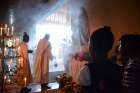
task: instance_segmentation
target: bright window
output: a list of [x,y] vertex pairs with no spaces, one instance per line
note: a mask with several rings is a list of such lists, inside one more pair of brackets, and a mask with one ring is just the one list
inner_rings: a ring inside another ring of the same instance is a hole
[[61,16],[61,14],[57,15],[57,14],[57,13],[50,16],[45,20],[47,21],[44,21],[36,25],[36,42],[37,42],[42,38],[43,38],[46,33],[50,34],[50,40],[52,48],[52,53],[54,57],[54,58],[51,63],[50,61],[49,71],[52,72],[59,71],[63,71],[65,70],[64,66],[65,60],[65,55],[67,55],[66,52],[67,54],[67,50],[71,45],[71,43],[72,39],[71,41],[72,36],[71,25],[69,25],[66,15],[62,14]]

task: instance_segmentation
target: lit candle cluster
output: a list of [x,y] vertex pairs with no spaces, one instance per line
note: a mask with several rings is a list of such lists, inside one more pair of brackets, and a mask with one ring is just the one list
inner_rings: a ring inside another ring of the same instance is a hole
[[14,30],[15,32],[14,26],[6,24],[4,24],[2,25],[1,23],[0,28],[0,45],[4,45],[4,51],[2,53],[5,55],[3,56],[8,56],[6,55],[11,56],[18,56],[16,55],[16,51],[19,51],[14,49],[14,48],[18,46],[19,46],[19,45],[21,42],[21,37],[19,36],[14,36]]
[[5,47],[4,48],[4,57],[16,57],[21,56],[21,52],[20,54],[21,50],[20,52],[20,47],[13,48]]
[[5,46],[10,47],[17,47],[21,42],[21,38],[19,37],[15,37],[17,36],[10,38],[6,38],[4,39],[5,41],[4,40]]
[[[18,68],[22,68],[23,66],[23,59],[20,54],[21,54],[20,51],[21,53],[19,45],[21,42],[21,38],[20,36],[16,36],[16,34],[14,34],[15,30],[14,26],[6,24],[0,24],[0,54],[2,57],[3,62],[1,63],[3,63],[2,66],[4,64],[5,67],[1,69],[5,70],[4,71],[3,76],[4,82],[3,86],[5,84],[11,84],[19,82],[17,80],[17,76],[18,78],[20,73],[21,74]],[[26,87],[27,78],[26,77],[21,79],[24,79],[24,84]]]
[[13,36],[14,34],[14,27],[13,26],[9,26],[6,24],[2,25],[0,27],[0,36],[4,36],[2,35],[9,36]]

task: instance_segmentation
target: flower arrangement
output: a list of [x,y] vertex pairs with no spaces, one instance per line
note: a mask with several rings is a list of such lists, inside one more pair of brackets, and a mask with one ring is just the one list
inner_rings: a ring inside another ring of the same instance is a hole
[[91,60],[91,56],[89,52],[79,52],[75,54],[74,57],[76,60],[83,61],[90,61]]
[[57,80],[59,83],[59,88],[61,93],[80,93],[80,85],[79,85],[72,81],[72,77],[67,75],[65,72],[63,75],[59,75],[57,78]]

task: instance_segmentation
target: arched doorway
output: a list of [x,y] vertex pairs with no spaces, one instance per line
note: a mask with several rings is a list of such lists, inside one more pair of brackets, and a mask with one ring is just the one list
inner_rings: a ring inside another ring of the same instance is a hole
[[36,25],[36,45],[40,39],[43,38],[43,37],[47,32],[50,36],[50,40],[52,47],[52,53],[54,57],[52,61],[50,62],[49,69],[50,75],[49,75],[51,80],[49,81],[52,81],[58,73],[61,73],[65,71],[65,65],[67,62],[67,58],[70,51],[70,49],[72,41],[72,34],[71,27],[70,16],[69,16],[67,11],[66,8],[60,8],[60,9],[51,15],[47,17],[41,22],[37,24]]

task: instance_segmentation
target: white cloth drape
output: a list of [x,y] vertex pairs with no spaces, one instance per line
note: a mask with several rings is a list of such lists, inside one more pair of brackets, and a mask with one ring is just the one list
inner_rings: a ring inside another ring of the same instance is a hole
[[78,78],[80,71],[82,68],[87,62],[88,61],[81,61],[77,60],[74,58],[72,58],[71,65],[71,75],[72,77],[74,82],[78,83]]

